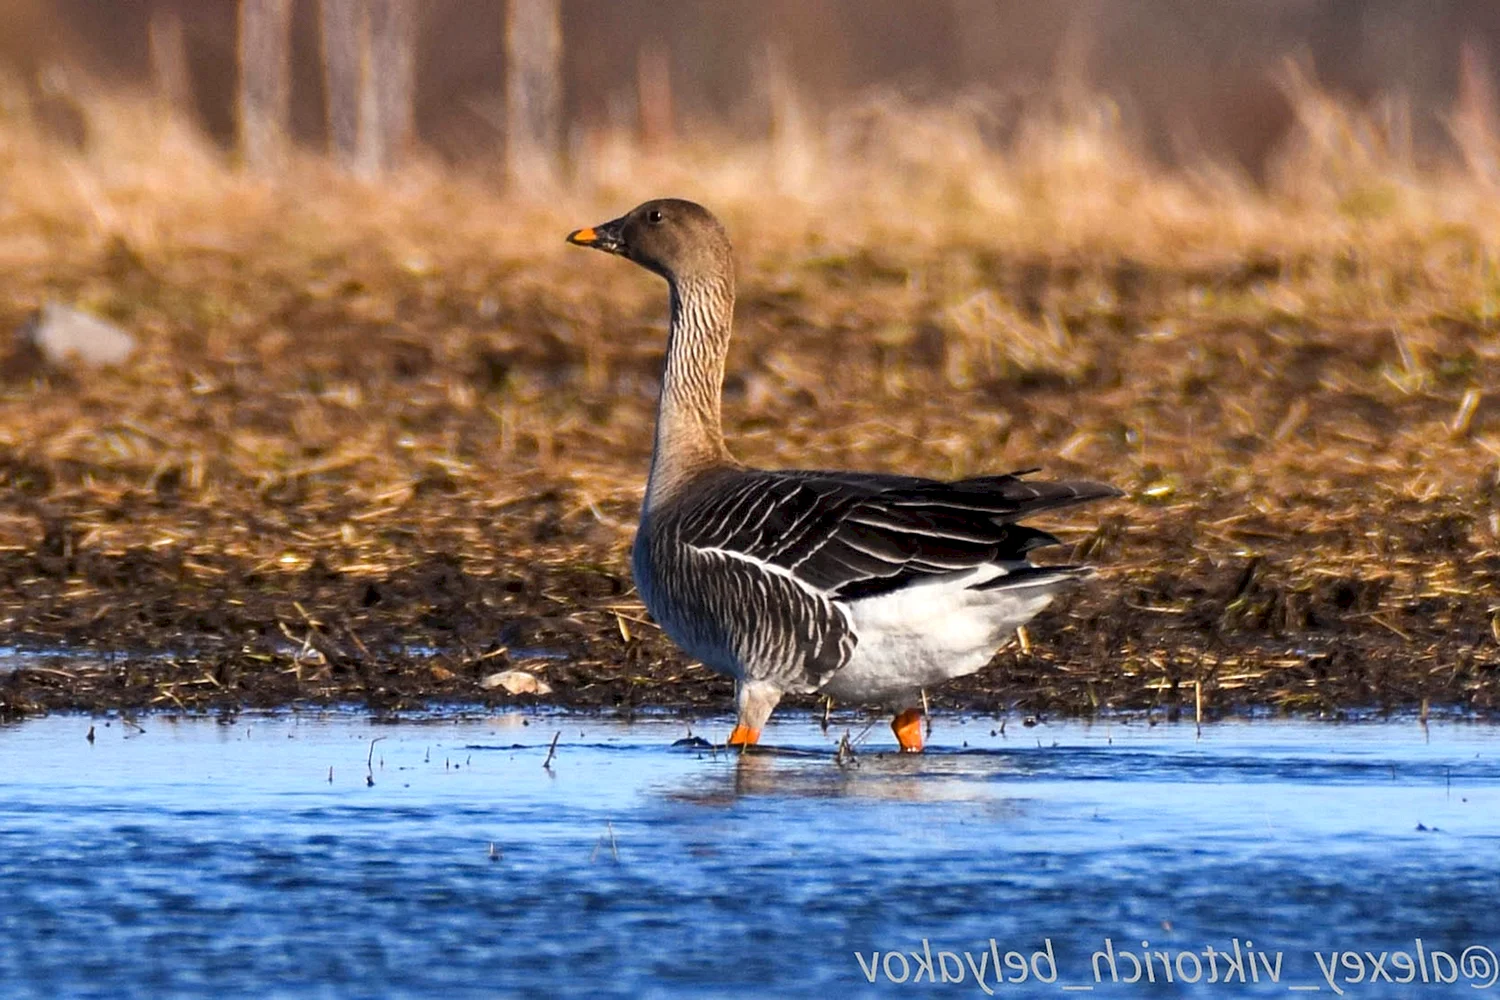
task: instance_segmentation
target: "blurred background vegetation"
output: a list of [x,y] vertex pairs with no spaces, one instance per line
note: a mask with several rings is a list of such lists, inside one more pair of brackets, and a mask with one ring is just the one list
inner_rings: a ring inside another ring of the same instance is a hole
[[[803,113],[815,114],[882,92],[935,103],[979,95],[991,106],[997,138],[1002,140],[1018,107],[1059,83],[1101,91],[1150,155],[1165,163],[1195,163],[1205,156],[1236,164],[1259,178],[1296,119],[1295,107],[1277,75],[1288,58],[1312,70],[1332,96],[1363,106],[1380,100],[1400,107],[1415,142],[1429,154],[1452,148],[1445,116],[1468,87],[1491,80],[1490,54],[1500,48],[1500,7],[1485,0],[1061,0],[1041,4],[1025,0],[859,0],[730,2],[707,0],[420,0],[6,0],[0,7],[0,63],[25,85],[34,113],[77,142],[87,141],[86,123],[66,107],[94,85],[157,91],[223,148],[234,145],[247,99],[305,149],[337,148],[358,112],[364,82],[374,103],[392,103],[397,145],[412,143],[450,163],[495,164],[519,130],[549,133],[561,154],[581,155],[598,129],[634,128],[645,141],[666,142],[680,134],[728,134],[742,140],[767,136],[794,99]],[[549,122],[526,124],[527,109],[507,108],[506,91],[526,87],[526,73],[546,77],[529,85]]]

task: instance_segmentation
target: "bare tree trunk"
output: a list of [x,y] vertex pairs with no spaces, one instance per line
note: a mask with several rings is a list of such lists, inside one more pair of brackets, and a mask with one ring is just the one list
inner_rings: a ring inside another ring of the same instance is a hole
[[338,163],[347,168],[353,168],[358,153],[359,99],[363,48],[363,10],[360,0],[320,0],[321,52],[324,72],[325,106],[330,148]]
[[188,64],[184,29],[180,12],[170,0],[156,0],[150,7],[148,25],[148,55],[155,91],[159,100],[175,115],[188,115],[192,109],[193,96]]
[[370,34],[370,57],[367,64],[371,99],[369,103],[371,114],[361,122],[362,158],[368,168],[386,171],[397,163],[411,141],[414,112],[414,50],[416,21],[416,6],[413,0],[369,0]]
[[512,183],[533,188],[550,186],[556,179],[561,139],[561,49],[560,0],[509,0],[506,33],[507,80],[506,99],[506,137],[508,173]]
[[673,100],[670,67],[670,51],[663,43],[653,42],[642,46],[637,55],[637,103],[641,140],[647,148],[659,148],[671,144],[674,132]]
[[240,78],[240,143],[246,163],[254,169],[272,168],[280,162],[286,149],[289,118],[290,74],[290,28],[291,0],[240,0],[239,42]]
[[775,39],[766,43],[759,66],[760,85],[764,91],[768,116],[769,141],[772,152],[774,177],[779,188],[784,191],[804,191],[813,176],[813,137],[788,62],[784,45]]
[[330,147],[341,164],[366,177],[373,177],[397,164],[409,144],[414,130],[414,51],[418,10],[415,0],[321,0],[322,40]]

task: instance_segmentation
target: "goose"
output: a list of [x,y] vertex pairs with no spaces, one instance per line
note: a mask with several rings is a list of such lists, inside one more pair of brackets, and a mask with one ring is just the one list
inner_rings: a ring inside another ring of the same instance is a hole
[[1090,481],[1040,481],[1023,478],[1036,470],[947,481],[878,472],[760,470],[736,462],[726,448],[721,422],[722,387],[735,298],[733,250],[723,225],[706,209],[691,201],[660,198],[611,221],[569,233],[567,242],[621,256],[667,280],[669,325],[651,461],[631,559],[634,581],[647,609],[666,634],[687,654],[735,681],[737,719],[727,742],[742,749],[754,744],[783,694],[818,692],[844,702],[883,704],[895,712],[892,728],[902,751],[922,751],[922,705],[924,689],[980,670],[1003,642],[1070,584],[1093,573],[1083,565],[1034,565],[1028,553],[1059,540],[1019,521],[1036,513],[1122,494],[1112,486]]

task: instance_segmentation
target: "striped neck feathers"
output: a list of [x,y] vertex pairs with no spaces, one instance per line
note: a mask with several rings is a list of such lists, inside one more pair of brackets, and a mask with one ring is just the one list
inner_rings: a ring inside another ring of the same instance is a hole
[[688,279],[670,279],[670,323],[647,499],[648,507],[667,498],[696,472],[732,461],[724,443],[721,420],[722,385],[731,330],[735,290],[732,274]]

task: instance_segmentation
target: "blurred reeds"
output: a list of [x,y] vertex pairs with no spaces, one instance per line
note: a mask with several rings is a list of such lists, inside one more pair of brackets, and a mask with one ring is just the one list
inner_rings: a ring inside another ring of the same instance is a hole
[[[1307,72],[1290,65],[1281,80],[1297,118],[1263,186],[1219,162],[1168,170],[1152,164],[1106,97],[1069,88],[1019,104],[976,96],[934,107],[882,95],[815,119],[784,98],[770,140],[752,145],[709,134],[643,147],[630,132],[597,131],[575,144],[570,184],[542,200],[418,160],[372,183],[295,153],[274,176],[252,175],[151,102],[118,95],[88,99],[85,152],[45,139],[10,99],[0,125],[0,326],[15,328],[48,299],[71,302],[117,321],[143,341],[137,357],[118,371],[47,368],[18,345],[4,362],[0,412],[0,615],[16,640],[175,653],[125,674],[115,698],[184,704],[175,669],[190,661],[204,696],[263,670],[294,678],[284,696],[477,696],[476,678],[522,647],[560,642],[573,659],[534,664],[564,696],[673,701],[703,678],[641,622],[624,560],[645,473],[665,311],[664,288],[640,270],[564,246],[563,234],[667,193],[702,201],[725,219],[739,250],[741,300],[725,412],[732,449],[752,465],[889,469],[945,477],[1025,467],[1116,482],[1131,499],[1070,517],[1060,533],[1103,572],[986,672],[945,694],[951,701],[1088,711],[1101,706],[1174,705],[1196,681],[1212,711],[1248,703],[1319,709],[1433,702],[1494,709],[1500,681],[1500,141],[1486,93],[1471,89],[1451,116],[1453,155],[1417,154],[1398,103],[1358,110],[1322,92]],[[36,675],[10,705],[68,704],[68,686]],[[310,676],[288,636],[324,650]],[[411,644],[442,649],[437,662],[406,656]]]

